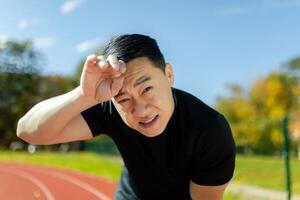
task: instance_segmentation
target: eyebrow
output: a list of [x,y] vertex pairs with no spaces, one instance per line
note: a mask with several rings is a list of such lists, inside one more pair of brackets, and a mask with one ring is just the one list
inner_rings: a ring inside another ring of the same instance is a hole
[[[136,87],[141,84],[147,81],[151,80],[151,77],[150,77],[146,75],[142,76],[136,80],[133,86],[134,87]],[[121,91],[116,95],[115,94],[114,98],[117,98],[125,94],[125,93]]]
[[151,80],[151,77],[145,75],[139,78],[135,81],[134,86],[135,87],[147,81]]

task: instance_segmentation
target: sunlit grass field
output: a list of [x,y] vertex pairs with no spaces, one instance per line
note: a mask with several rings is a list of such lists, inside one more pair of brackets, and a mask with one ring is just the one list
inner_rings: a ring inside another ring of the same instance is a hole
[[[279,190],[284,191],[285,189],[285,182],[284,163],[283,158],[279,157],[259,156],[238,156],[236,162],[236,169],[235,174],[233,180],[235,183],[239,183],[250,184],[267,188]],[[292,180],[292,188],[294,193],[300,194],[300,161],[293,158],[290,161]]]
[[[69,152],[65,153],[53,152],[39,152],[32,154],[25,152],[16,152],[0,151],[0,161],[9,161],[27,163],[38,164],[77,170],[90,174],[104,177],[117,182],[121,172],[122,164],[122,159],[118,157],[106,156],[88,152]],[[236,183],[250,184],[272,189],[284,191],[285,188],[284,183],[284,163],[282,158],[276,157],[254,156],[237,156],[235,174],[233,180]],[[293,194],[300,194],[300,161],[293,159],[291,161],[292,180]],[[233,199],[238,200],[243,199],[236,195],[226,192],[224,199],[229,200]]]
[[1,152],[0,150],[0,161],[5,161],[27,163],[36,164],[49,166],[58,167],[75,170],[87,173],[93,175],[104,177],[114,181],[117,181],[120,175],[122,166],[122,159],[119,157],[105,156],[87,152],[69,152],[65,153],[55,152],[39,152],[32,154],[25,152],[7,152],[9,151]]

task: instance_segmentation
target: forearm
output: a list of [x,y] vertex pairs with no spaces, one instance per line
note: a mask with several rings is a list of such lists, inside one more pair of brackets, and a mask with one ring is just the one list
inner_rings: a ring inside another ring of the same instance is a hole
[[65,94],[51,98],[41,102],[36,105],[31,109],[19,120],[17,128],[17,135],[28,142],[33,143],[41,143],[42,141],[46,141],[54,137],[60,133],[63,129],[74,117],[79,115],[82,111],[98,103],[96,101],[82,96],[81,92],[79,87]]

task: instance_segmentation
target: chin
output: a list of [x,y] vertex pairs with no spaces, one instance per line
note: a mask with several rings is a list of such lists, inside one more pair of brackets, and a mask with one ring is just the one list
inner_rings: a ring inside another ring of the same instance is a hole
[[149,133],[141,132],[140,133],[147,137],[154,137],[159,135],[163,132],[153,132]]
[[159,135],[162,134],[165,129],[165,127],[163,128],[155,129],[143,130],[145,129],[141,130],[142,129],[138,130],[136,130],[145,136],[148,137],[154,137]]

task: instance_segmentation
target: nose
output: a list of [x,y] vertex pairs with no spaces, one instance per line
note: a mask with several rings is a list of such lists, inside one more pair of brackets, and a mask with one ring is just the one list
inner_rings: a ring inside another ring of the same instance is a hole
[[132,109],[132,114],[137,117],[145,117],[147,114],[148,106],[147,102],[146,102],[143,100],[135,100],[134,105]]

